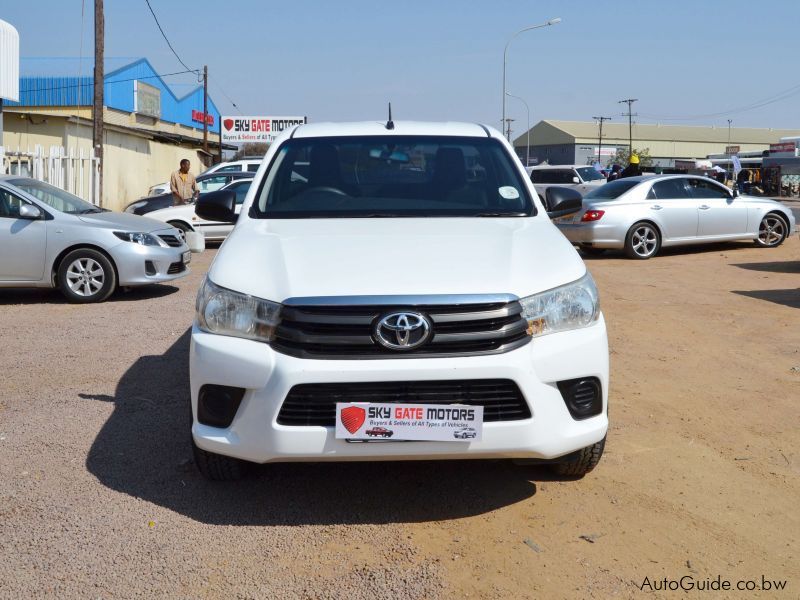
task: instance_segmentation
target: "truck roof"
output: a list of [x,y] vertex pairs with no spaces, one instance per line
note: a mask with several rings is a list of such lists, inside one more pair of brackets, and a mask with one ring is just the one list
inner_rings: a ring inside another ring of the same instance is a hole
[[299,125],[294,131],[292,138],[355,136],[390,135],[477,137],[490,137],[502,139],[501,134],[490,127],[474,123],[450,122],[394,121],[394,129],[387,129],[385,121],[365,121],[363,122],[328,123],[315,123]]

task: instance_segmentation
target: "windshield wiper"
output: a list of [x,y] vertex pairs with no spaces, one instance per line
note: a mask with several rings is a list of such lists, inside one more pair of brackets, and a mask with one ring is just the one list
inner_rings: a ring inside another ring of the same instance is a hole
[[102,209],[98,208],[91,208],[87,209],[84,209],[80,211],[77,212],[77,214],[84,214],[95,213],[106,212]]

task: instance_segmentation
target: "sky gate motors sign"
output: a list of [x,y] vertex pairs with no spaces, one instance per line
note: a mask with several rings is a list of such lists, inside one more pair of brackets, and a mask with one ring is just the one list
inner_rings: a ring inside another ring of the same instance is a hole
[[434,405],[379,403],[355,403],[339,402],[336,406],[336,438],[351,441],[424,441],[476,442],[482,439],[483,413],[483,406],[453,405]]
[[221,128],[222,142],[235,143],[272,143],[276,137],[286,129],[293,126],[306,123],[308,118],[301,116],[280,117],[260,116],[222,116],[221,121]]

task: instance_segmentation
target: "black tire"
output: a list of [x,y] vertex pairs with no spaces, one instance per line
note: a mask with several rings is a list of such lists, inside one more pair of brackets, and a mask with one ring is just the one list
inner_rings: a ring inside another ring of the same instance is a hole
[[599,256],[605,253],[606,249],[604,248],[599,248],[587,246],[580,246],[579,251],[587,256]]
[[60,291],[70,303],[91,303],[104,301],[113,293],[117,286],[116,273],[114,267],[109,259],[99,251],[89,248],[81,248],[70,252],[62,258],[57,271],[57,279]]
[[651,258],[657,254],[660,249],[661,243],[661,234],[657,227],[653,223],[646,221],[636,222],[628,231],[625,240],[625,253],[629,258],[641,260],[645,260]]
[[242,479],[246,473],[248,465],[245,461],[203,450],[196,446],[193,440],[192,442],[193,451],[195,464],[202,475],[207,479],[214,481],[234,481]]
[[185,223],[180,221],[168,221],[167,224],[180,230],[184,232],[184,233],[193,231],[189,226]]
[[550,466],[558,475],[565,476],[576,476],[581,477],[592,471],[598,465],[603,453],[606,439],[605,437],[600,441],[578,451],[576,461],[557,463]]
[[765,248],[774,248],[780,246],[788,236],[789,232],[789,228],[788,223],[784,216],[778,213],[772,212],[764,216],[759,225],[759,231],[757,237],[754,241],[757,246]]

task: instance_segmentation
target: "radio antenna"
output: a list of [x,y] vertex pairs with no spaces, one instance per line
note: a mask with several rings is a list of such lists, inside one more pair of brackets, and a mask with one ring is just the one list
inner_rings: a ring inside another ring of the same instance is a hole
[[394,123],[392,119],[392,115],[391,102],[389,102],[388,105],[388,120],[386,124],[386,129],[389,130],[393,130],[394,128]]

